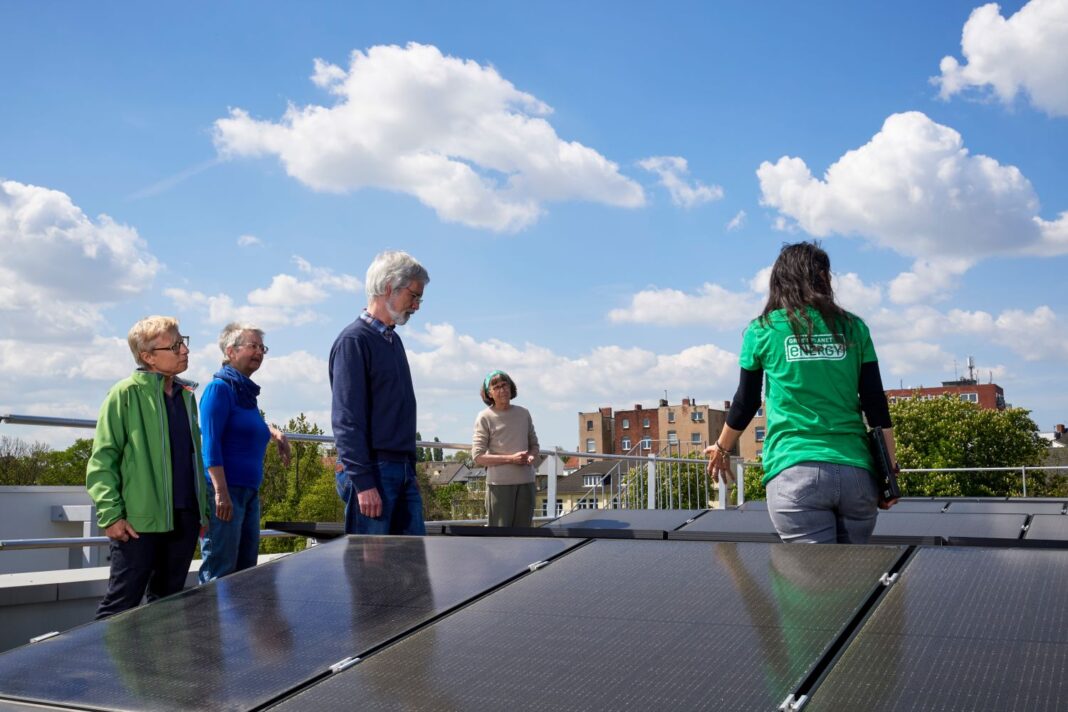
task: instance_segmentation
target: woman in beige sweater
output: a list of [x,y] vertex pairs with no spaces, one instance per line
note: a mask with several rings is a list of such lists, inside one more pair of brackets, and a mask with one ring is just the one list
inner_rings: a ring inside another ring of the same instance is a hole
[[484,380],[480,389],[481,398],[489,407],[478,414],[474,426],[472,456],[476,464],[487,467],[487,505],[489,526],[532,527],[535,489],[535,471],[533,465],[539,453],[539,445],[530,414],[526,409],[511,403],[517,394],[515,382],[505,373],[495,369]]

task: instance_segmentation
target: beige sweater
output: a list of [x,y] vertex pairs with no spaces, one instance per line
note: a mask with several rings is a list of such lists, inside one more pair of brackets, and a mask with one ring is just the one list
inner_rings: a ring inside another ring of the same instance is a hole
[[[474,424],[473,443],[471,452],[473,459],[485,454],[502,455],[510,455],[520,451],[529,451],[533,454],[537,454],[539,445],[530,414],[525,408],[511,404],[507,410],[501,412],[488,408],[479,413]],[[509,465],[491,466],[487,468],[487,483],[493,485],[511,485],[535,482],[535,471],[531,465]]]

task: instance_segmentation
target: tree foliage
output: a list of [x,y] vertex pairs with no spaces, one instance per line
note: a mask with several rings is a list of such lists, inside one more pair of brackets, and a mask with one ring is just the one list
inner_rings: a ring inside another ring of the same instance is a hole
[[[1018,467],[1040,465],[1048,444],[1038,435],[1038,428],[1025,409],[989,410],[951,396],[925,400],[913,398],[890,404],[899,463],[903,469]],[[974,471],[905,474],[900,477],[903,494],[917,496],[1022,496],[1021,476],[1018,471],[986,472]],[[1042,483],[1036,482],[1036,490],[1029,489],[1029,494],[1038,493]]]

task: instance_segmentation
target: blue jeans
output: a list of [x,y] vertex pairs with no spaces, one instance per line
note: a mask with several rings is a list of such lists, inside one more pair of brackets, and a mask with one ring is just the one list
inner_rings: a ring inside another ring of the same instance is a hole
[[867,543],[875,527],[877,515],[878,490],[868,470],[851,466],[822,462],[804,462],[785,469],[767,483],[767,500],[770,517],[781,539],[787,543]]
[[207,533],[201,540],[202,563],[199,574],[199,582],[204,583],[237,571],[256,566],[259,544],[260,520],[260,504],[257,488],[233,486],[228,488],[233,508],[232,518],[228,523],[217,518],[215,510],[215,489],[209,480],[206,494],[213,509]]
[[392,534],[425,535],[422,500],[417,481],[414,463],[379,461],[374,466],[379,493],[382,500],[382,512],[380,517],[370,518],[360,513],[357,491],[350,478],[342,474],[338,482],[339,494],[345,502],[345,532],[351,534]]

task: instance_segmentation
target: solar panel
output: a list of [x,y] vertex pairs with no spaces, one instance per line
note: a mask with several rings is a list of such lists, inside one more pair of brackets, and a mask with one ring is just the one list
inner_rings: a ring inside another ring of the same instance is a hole
[[743,511],[767,511],[767,504],[766,500],[747,500],[736,508]]
[[946,511],[950,514],[981,514],[992,513],[1015,514],[1040,514],[1059,515],[1064,513],[1064,502],[1035,502],[1001,501],[999,502],[952,502]]
[[591,509],[573,511],[549,523],[544,526],[558,528],[609,529],[634,529],[670,531],[682,526],[705,510],[697,509],[675,510],[653,509]]
[[1068,517],[1061,515],[1038,514],[1033,517],[1024,538],[1024,542],[1033,545],[1042,545],[1064,547],[1068,544]]
[[457,536],[558,537],[583,539],[590,538],[639,539],[665,539],[667,533],[662,530],[590,528],[582,527],[581,524],[573,527],[552,527],[548,526],[525,528],[493,527],[470,525],[449,525],[446,529],[446,533]]
[[1015,544],[1021,536],[1027,516],[1020,514],[964,514],[896,513],[892,509],[886,512],[880,512],[870,544],[925,544],[936,543],[981,546],[1002,546]]
[[1063,552],[1016,549],[941,548],[920,550],[815,691],[804,711],[831,710],[1063,710],[1068,699],[1068,571],[1068,559]]
[[768,512],[760,510],[748,511],[734,510],[710,510],[677,531],[668,533],[668,538],[683,540],[752,541],[771,543],[778,543],[780,539],[770,519]]
[[260,705],[328,671],[330,665],[350,656],[357,656],[527,570],[528,565],[551,558],[578,543],[560,539],[496,539],[433,537],[353,537],[342,538],[185,592],[98,623],[78,627],[59,636],[0,655],[0,698],[123,709],[159,710],[246,709]]
[[811,669],[877,586],[879,577],[902,555],[897,548],[777,545],[671,541],[627,541],[597,540],[510,584],[283,702],[278,710],[414,709],[531,710],[774,709]]

